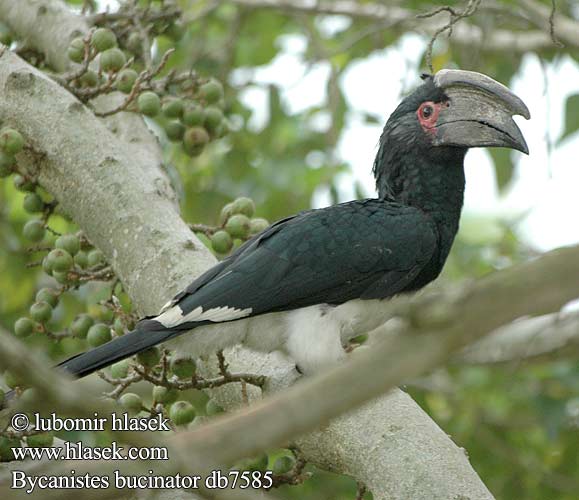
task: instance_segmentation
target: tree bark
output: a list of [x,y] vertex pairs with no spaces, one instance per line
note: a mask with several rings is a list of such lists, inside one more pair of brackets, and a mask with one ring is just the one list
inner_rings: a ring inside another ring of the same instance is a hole
[[[159,154],[144,154],[141,149],[154,150],[151,137],[138,117],[124,115],[104,122],[48,77],[7,51],[0,58],[0,113],[6,122],[22,132],[30,147],[17,159],[37,175],[42,185],[58,199],[62,207],[105,254],[141,314],[154,314],[170,297],[216,261],[190,231],[176,210],[174,194],[161,167]],[[338,472],[353,474],[370,487],[376,500],[398,498],[429,499],[467,497],[473,500],[492,498],[462,452],[407,395],[395,392],[335,421],[315,434],[299,439],[308,459]],[[0,18],[31,45],[44,50],[55,69],[62,69],[63,48],[71,38],[87,28],[57,0],[3,0],[0,4]],[[245,365],[255,372],[269,374],[271,387],[285,387],[289,364],[278,356],[269,356],[237,350],[239,358],[228,358],[233,366]]]

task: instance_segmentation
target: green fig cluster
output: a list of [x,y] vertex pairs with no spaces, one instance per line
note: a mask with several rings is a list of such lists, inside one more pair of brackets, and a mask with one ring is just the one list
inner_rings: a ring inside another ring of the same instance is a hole
[[90,315],[86,314],[79,314],[73,321],[70,326],[70,330],[72,335],[77,338],[83,339],[87,337],[90,328],[94,325],[95,321]]
[[171,406],[169,412],[169,416],[174,425],[178,426],[182,426],[186,425],[190,423],[195,419],[196,415],[195,409],[191,403],[187,401],[175,401]]
[[[87,96],[108,92],[111,88],[130,95],[126,108],[158,121],[170,142],[181,144],[184,152],[191,157],[200,156],[209,142],[227,134],[229,126],[223,111],[224,103],[224,87],[217,79],[203,79],[193,76],[181,85],[167,86],[157,86],[150,76],[139,79],[139,71],[152,69],[143,68],[143,34],[133,25],[119,22],[109,24],[113,29],[101,26],[85,37],[77,37],[70,42],[67,54],[72,62],[83,64],[86,69],[73,83],[73,87],[80,88],[79,97]],[[164,35],[175,41],[179,40],[187,30],[179,20],[164,20],[160,18],[147,25],[150,40],[159,35]],[[134,59],[129,60],[126,54],[132,54]],[[98,74],[94,69],[98,61]],[[92,92],[81,90],[93,88]]]
[[78,63],[82,63],[85,57],[85,45],[84,41],[82,37],[77,37],[71,41],[67,50],[67,55],[69,59],[73,62]]
[[[73,62],[85,65],[84,72],[73,81],[74,86],[83,89],[95,88],[104,83],[104,89],[114,88],[126,93],[130,92],[137,77],[136,71],[126,67],[128,59],[124,51],[118,47],[118,41],[114,32],[107,28],[97,28],[86,40],[81,37],[77,37],[70,42],[67,52],[68,58]],[[92,64],[93,60],[97,62]]]
[[127,94],[131,92],[136,81],[138,77],[138,73],[134,69],[130,68],[125,68],[119,72],[116,79],[115,84],[116,89],[122,92]]
[[210,241],[212,249],[219,254],[228,254],[233,248],[235,239],[242,240],[246,240],[266,229],[270,225],[266,219],[253,217],[255,212],[255,203],[251,198],[245,197],[239,197],[222,208],[220,216],[220,229],[211,235]]
[[[226,135],[228,128],[227,121],[223,113],[223,86],[217,80],[212,80],[200,86],[194,99],[159,93],[151,89],[141,91],[136,99],[136,110],[145,116],[159,120],[169,141],[182,144],[183,150],[190,156],[197,156],[201,154],[206,146],[211,140]],[[124,68],[117,77],[115,85],[118,90],[127,93],[131,92],[138,77],[137,72],[130,68]]]
[[5,127],[0,130],[0,150],[5,154],[13,156],[21,152],[25,144],[24,139],[20,132],[12,128],[8,127]]
[[36,219],[27,221],[23,229],[23,234],[26,239],[27,240],[33,243],[37,243],[43,240],[46,233],[46,229],[45,224],[42,220]]
[[16,438],[11,438],[0,436],[0,462],[9,462],[15,459],[13,452],[12,453],[12,448],[16,448],[21,446],[20,439]]
[[129,372],[130,366],[130,361],[127,359],[118,362],[110,366],[110,373],[113,378],[117,379],[121,379],[127,377]]
[[[43,271],[54,279],[58,284],[41,288],[37,293],[34,301],[30,307],[27,316],[18,318],[14,323],[13,331],[16,336],[24,338],[36,332],[52,335],[50,325],[54,317],[54,311],[57,307],[64,292],[70,287],[76,287],[81,284],[80,277],[88,272],[99,272],[106,264],[104,254],[98,249],[92,247],[79,234],[65,233],[58,236],[48,248],[31,248],[35,250],[47,252],[41,263]],[[87,314],[79,314],[59,336],[85,339],[89,346],[96,347],[112,339],[112,330],[113,314],[109,307],[99,306],[111,315],[93,313],[98,322]],[[45,219],[30,219],[24,226],[23,233],[25,238],[34,243],[40,243],[48,233]],[[34,213],[44,210],[47,205],[37,192],[28,192],[24,198],[24,207],[27,212]]]
[[170,370],[173,375],[180,379],[190,379],[194,377],[196,373],[196,361],[189,355],[174,353],[170,360]]
[[137,355],[137,360],[141,365],[147,369],[153,368],[159,364],[161,360],[161,353],[158,347],[153,347],[140,352]]
[[205,412],[207,416],[212,416],[220,414],[224,412],[224,409],[213,399],[209,399],[206,404],[205,408]]
[[[71,61],[79,64],[84,62],[87,56],[90,61],[98,55],[99,57],[99,69],[105,73],[116,73],[124,66],[127,60],[123,51],[118,48],[118,43],[117,38],[114,32],[107,28],[97,28],[91,35],[87,44],[82,37],[75,38],[71,41],[67,50],[67,56]],[[99,82],[96,79],[95,84]]]
[[279,475],[288,473],[295,467],[296,461],[294,457],[286,455],[282,455],[275,460],[273,464],[272,470],[274,474]]
[[108,342],[112,339],[112,335],[110,326],[106,324],[102,323],[96,323],[89,328],[86,337],[87,343],[94,348],[104,344]]
[[267,467],[268,463],[268,455],[264,453],[257,456],[249,458],[244,459],[236,463],[233,467],[234,470],[255,471],[265,471]]
[[39,290],[36,295],[35,300],[29,309],[29,317],[19,317],[14,324],[13,329],[14,334],[18,337],[23,338],[27,337],[33,333],[42,329],[41,325],[45,325],[52,319],[53,311],[58,305],[61,293],[55,288],[46,287]]
[[136,414],[140,412],[143,408],[143,402],[140,396],[134,393],[124,393],[119,399],[120,404],[128,413],[132,414]]
[[42,262],[42,267],[46,273],[53,276],[56,280],[58,282],[62,284],[68,284],[74,280],[70,273],[73,269],[75,265],[73,255],[67,249],[56,247],[48,253]]
[[178,400],[179,392],[176,388],[168,388],[164,386],[154,386],[152,395],[153,397],[153,402],[168,405],[173,403]]
[[[24,147],[25,143],[24,139],[20,132],[10,127],[5,127],[0,130],[0,178],[4,178],[14,173],[16,162],[15,155],[21,152]],[[19,188],[15,180],[15,185],[19,190],[28,191],[30,190],[30,183],[25,182],[28,181],[21,176],[21,188]]]
[[[84,270],[97,271],[106,265],[106,260],[102,251],[91,247],[86,241],[82,242],[78,235],[65,233],[57,237],[54,243],[54,248],[50,249],[41,262],[43,271],[54,278],[57,282],[63,285],[78,285],[80,273]],[[46,218],[41,218],[28,220],[23,227],[23,235],[26,240],[32,243],[39,244],[45,240],[48,230]],[[47,204],[37,192],[28,192],[24,198],[23,205],[26,212],[33,213],[44,213],[51,204]]]
[[[167,138],[172,142],[181,143],[184,151],[187,155],[192,157],[199,156],[211,140],[224,136],[228,130],[228,125],[222,109],[224,92],[222,84],[216,80],[211,80],[200,86],[194,100],[171,96],[163,97],[162,103],[156,102],[154,108],[154,115],[146,114],[139,103],[139,110],[148,116],[160,115]],[[153,96],[146,99],[153,100]]]
[[100,70],[105,73],[115,73],[120,71],[126,63],[127,61],[126,57],[124,53],[121,49],[115,47],[106,50],[100,54],[100,58],[99,60],[100,66]]
[[[86,243],[82,243],[80,237],[75,234],[63,234],[56,239],[54,243],[54,247],[44,258],[42,262],[42,267],[45,272],[54,277],[60,284],[67,285],[75,284],[75,280],[78,276],[79,272],[83,270],[95,271],[106,265],[106,260],[103,253],[98,249],[92,248]],[[24,227],[24,236],[29,240],[33,242],[38,242],[42,241],[46,233],[46,223],[40,219],[34,219],[27,222]]]

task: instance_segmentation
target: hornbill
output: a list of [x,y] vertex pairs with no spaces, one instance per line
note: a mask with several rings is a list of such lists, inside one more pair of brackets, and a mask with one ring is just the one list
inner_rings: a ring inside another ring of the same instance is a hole
[[[354,303],[383,300],[399,293],[417,290],[435,279],[442,269],[458,229],[465,183],[463,164],[468,147],[505,146],[528,154],[527,144],[511,116],[520,114],[529,120],[530,114],[524,103],[506,87],[483,74],[459,70],[442,70],[434,75],[423,75],[423,83],[400,103],[388,120],[382,132],[373,169],[379,198],[355,200],[320,209],[308,210],[276,222],[241,246],[230,256],[207,271],[165,305],[158,315],[141,320],[133,331],[96,348],[60,363],[59,368],[77,377],[82,377],[141,351],[179,336],[178,350],[197,343],[197,354],[204,350],[216,350],[239,342],[261,350],[285,349],[302,372],[313,372],[344,357],[341,334],[350,320],[348,306]],[[249,319],[252,323],[249,333],[241,335],[234,325]]]

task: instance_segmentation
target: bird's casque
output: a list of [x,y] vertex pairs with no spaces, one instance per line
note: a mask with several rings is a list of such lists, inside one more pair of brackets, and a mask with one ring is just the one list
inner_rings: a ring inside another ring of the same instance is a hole
[[500,146],[528,152],[526,143],[512,116],[517,113],[529,119],[529,111],[521,100],[501,84],[482,74],[457,70],[443,70],[432,76],[426,76],[421,86],[403,100],[389,118],[382,133],[373,169],[379,198],[356,200],[316,210],[308,210],[276,222],[198,278],[169,302],[157,316],[143,319],[132,332],[60,363],[59,367],[77,377],[82,377],[157,344],[171,340],[180,349],[200,354],[238,343],[262,350],[280,349],[289,354],[303,372],[314,372],[345,357],[342,342],[355,321],[364,319],[365,306],[375,307],[393,295],[418,289],[435,279],[442,269],[457,232],[464,193],[464,156],[470,147]]

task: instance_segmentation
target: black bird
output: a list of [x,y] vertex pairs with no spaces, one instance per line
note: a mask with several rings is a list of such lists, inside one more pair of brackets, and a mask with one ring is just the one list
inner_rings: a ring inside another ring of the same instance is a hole
[[141,320],[134,331],[63,362],[58,367],[77,377],[82,377],[150,347],[197,329],[181,339],[179,350],[189,348],[197,354],[237,343],[264,350],[283,349],[291,355],[302,372],[312,372],[343,357],[342,337],[353,321],[352,311],[363,315],[364,306],[400,293],[419,289],[436,278],[442,269],[458,229],[465,183],[463,161],[469,147],[502,146],[528,153],[527,145],[512,116],[518,114],[530,119],[529,111],[523,102],[503,85],[482,74],[458,70],[442,70],[433,76],[423,75],[423,84],[401,102],[384,127],[373,167],[379,198],[352,201],[320,209],[305,211],[277,222],[244,244],[230,256],[196,279],[163,308],[158,316]]

